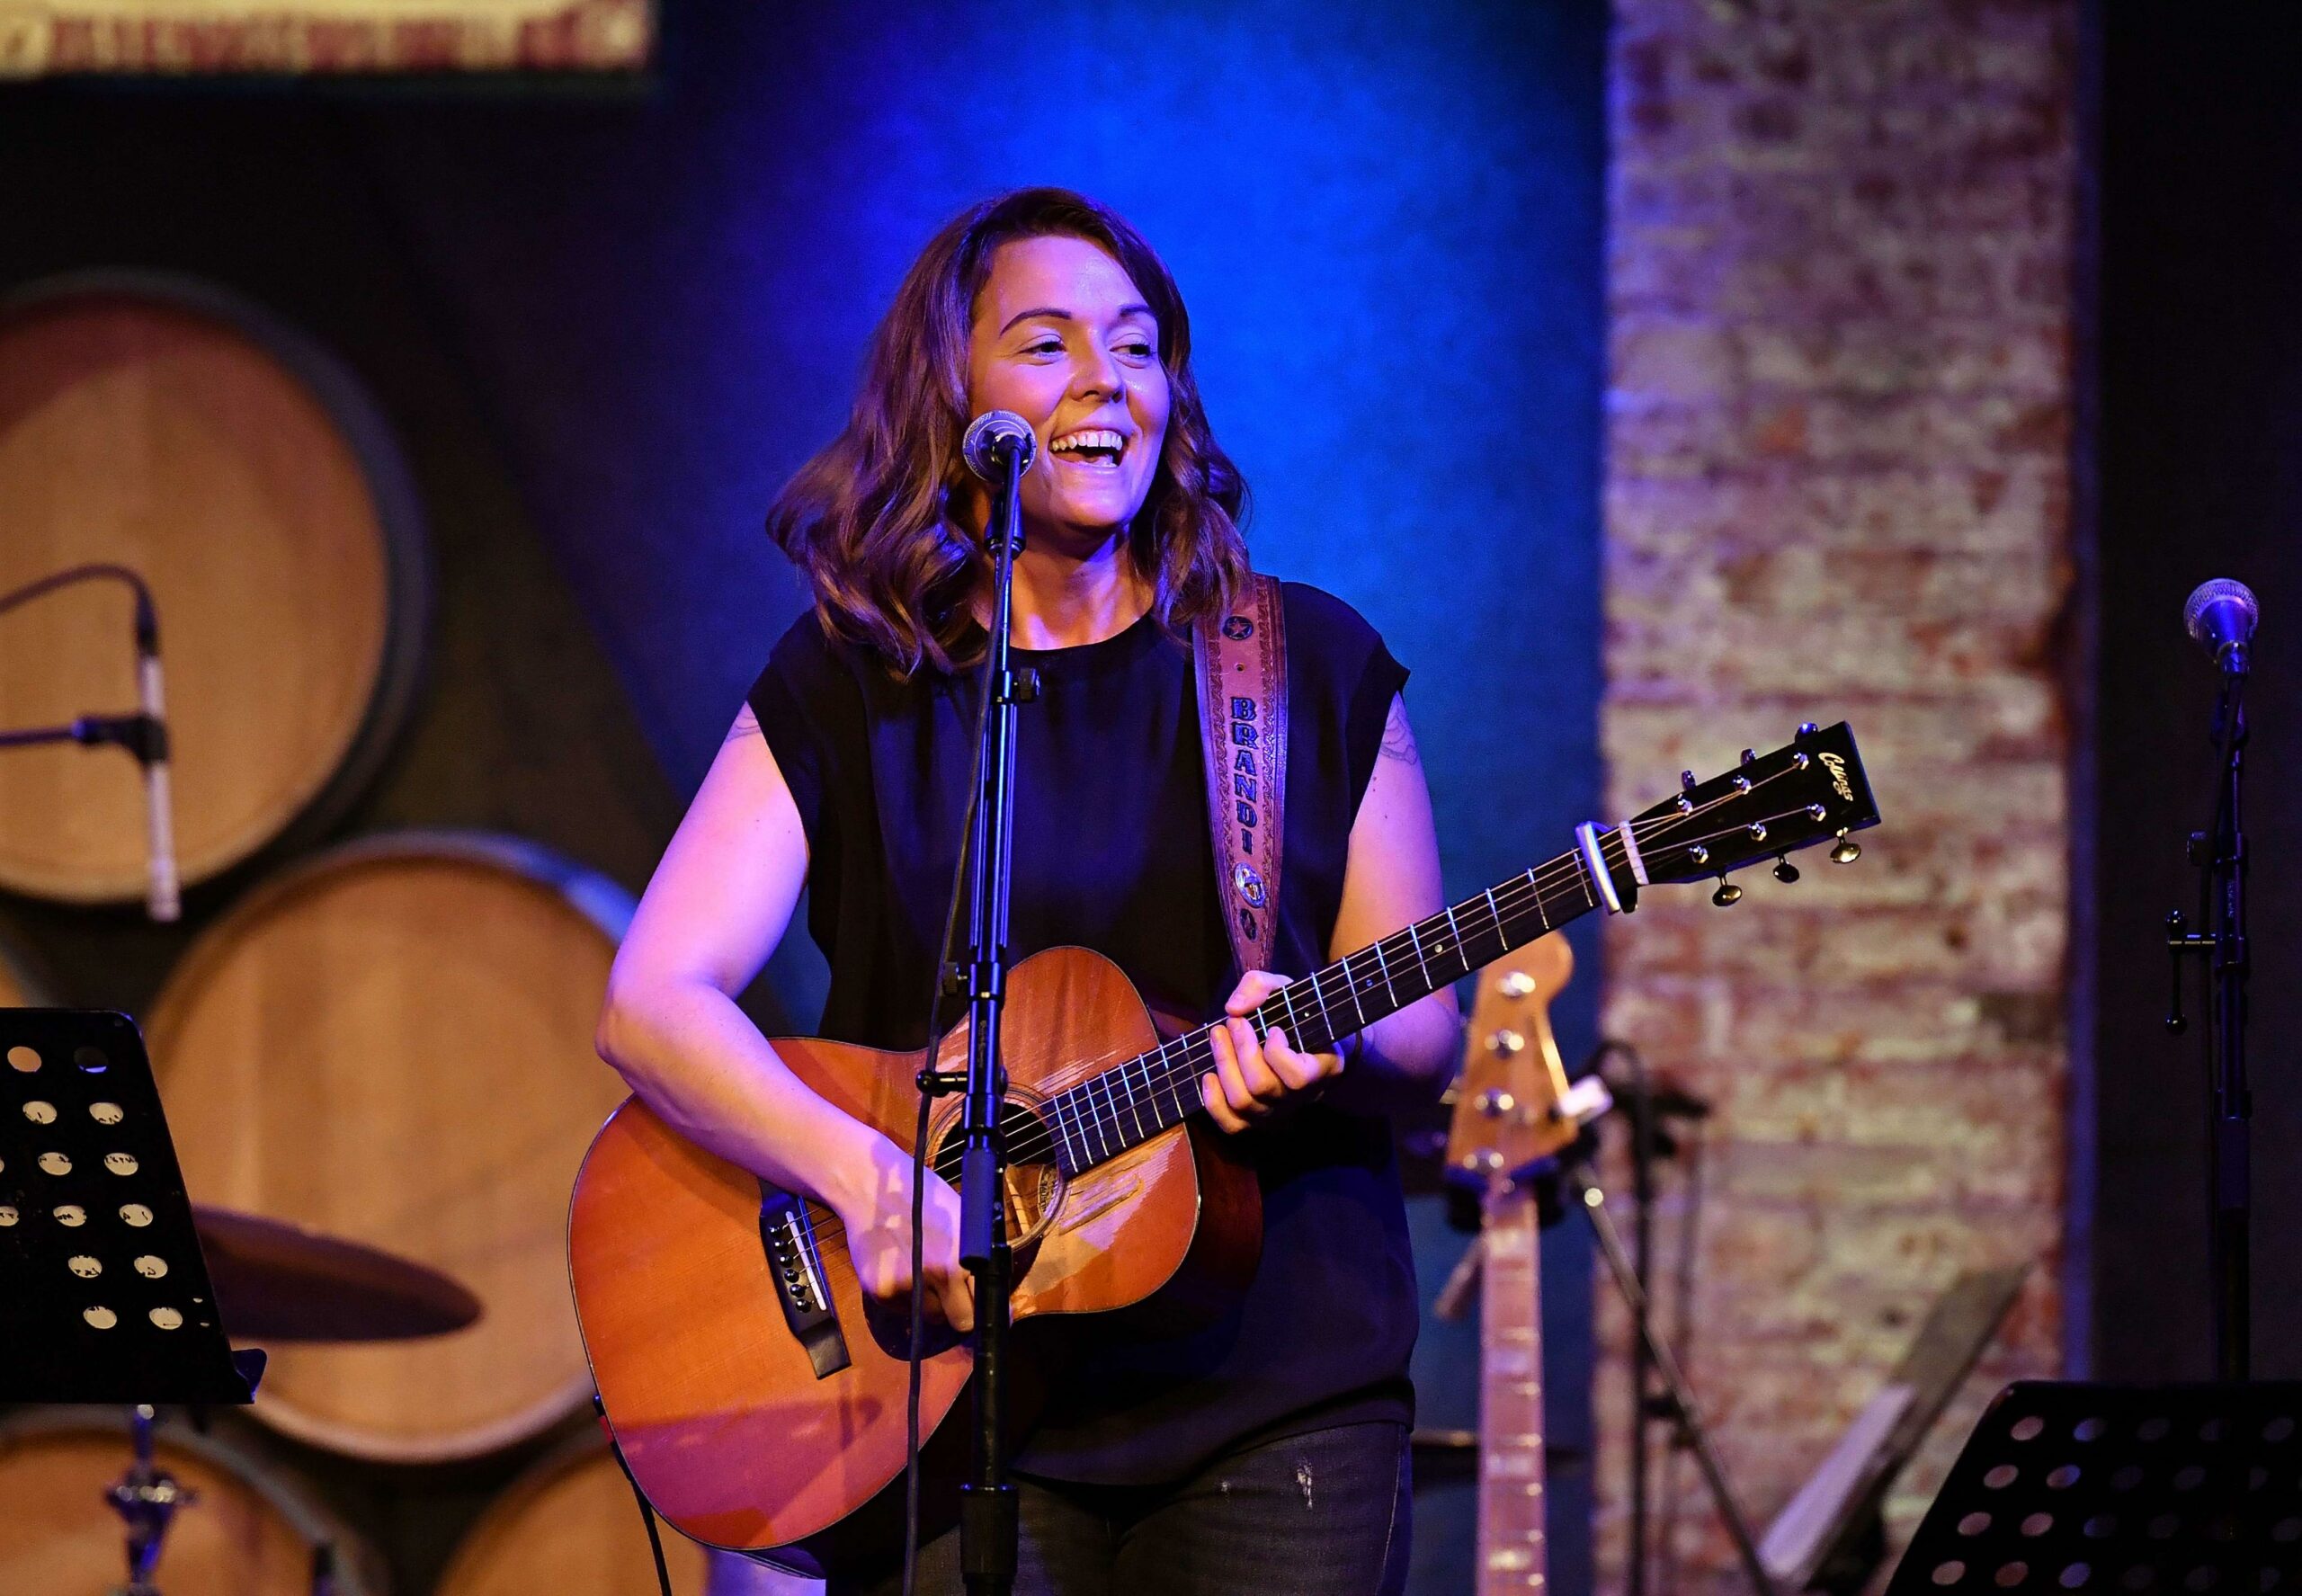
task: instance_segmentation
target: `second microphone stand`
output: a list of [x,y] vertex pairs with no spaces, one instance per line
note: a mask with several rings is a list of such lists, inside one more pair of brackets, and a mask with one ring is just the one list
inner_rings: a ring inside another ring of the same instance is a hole
[[2224,1382],[2251,1378],[2251,1097],[2245,1057],[2249,951],[2245,916],[2245,884],[2249,860],[2241,813],[2241,782],[2247,735],[2244,703],[2248,660],[2244,641],[2222,649],[2223,689],[2214,726],[2218,766],[2217,813],[2212,831],[2190,834],[2189,857],[2200,872],[2200,930],[2192,932],[2180,910],[2167,917],[2168,943],[2175,962],[2167,1029],[2177,1033],[2187,1028],[2182,1007],[2182,958],[2194,953],[2208,959],[2208,1050],[2211,1095],[2208,1146],[2210,1217],[2209,1255],[2213,1284],[2217,1375]]

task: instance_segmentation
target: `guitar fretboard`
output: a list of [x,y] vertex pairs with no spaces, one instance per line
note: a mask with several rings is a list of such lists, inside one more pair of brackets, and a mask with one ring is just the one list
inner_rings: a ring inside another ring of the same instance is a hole
[[[1601,900],[1580,852],[1572,851],[1402,930],[1283,988],[1247,1016],[1259,1039],[1280,1029],[1297,1051],[1317,1052],[1596,907]],[[1201,1028],[1052,1095],[1042,1110],[1054,1142],[1058,1166],[1068,1175],[1100,1164],[1178,1124],[1202,1107],[1200,1080],[1214,1065],[1209,1028]]]

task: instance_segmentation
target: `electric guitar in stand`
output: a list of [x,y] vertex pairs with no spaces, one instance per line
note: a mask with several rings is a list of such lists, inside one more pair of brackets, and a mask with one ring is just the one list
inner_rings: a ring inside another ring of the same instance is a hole
[[1539,1591],[1547,1584],[1545,1440],[1537,1184],[1588,1121],[1611,1106],[1603,1086],[1594,1076],[1569,1087],[1550,1024],[1548,1007],[1572,975],[1573,954],[1564,937],[1551,933],[1489,967],[1478,983],[1445,1156],[1448,1181],[1479,1192],[1483,1225],[1475,1244],[1481,1315],[1476,1596]]
[[[681,1138],[643,1104],[630,1099],[604,1125],[579,1172],[569,1215],[570,1271],[578,1320],[604,1414],[639,1485],[660,1514],[692,1538],[805,1574],[877,1556],[901,1532],[907,1372],[902,1347],[878,1340],[834,1212],[805,1194],[780,1190]],[[1161,1043],[1141,999],[1115,964],[1086,950],[1062,947],[1022,959],[1011,973],[1004,1029],[1014,1324],[1122,1308],[1191,1315],[1229,1302],[1253,1275],[1263,1235],[1257,1179],[1202,1115],[1199,1083],[1213,1057],[1207,1028]],[[1564,851],[1281,989],[1248,1017],[1260,1033],[1284,1026],[1298,1048],[1316,1052],[1591,911],[1627,912],[1649,885],[1721,879],[1715,901],[1732,902],[1726,871],[1834,839],[1842,862],[1860,851],[1848,834],[1878,821],[1850,729],[1802,727],[1795,741],[1614,825],[1583,824]],[[914,1136],[923,1056],[799,1038],[773,1044],[787,1067],[834,1106],[907,1146]],[[921,1411],[931,1502],[944,1467],[964,1456],[963,1426],[942,1423],[968,1384],[970,1351],[959,1345],[923,1360]],[[947,1180],[959,1181],[958,1100],[945,1099],[931,1118],[927,1155]],[[965,1036],[955,1030],[940,1049],[943,1060],[964,1057]]]

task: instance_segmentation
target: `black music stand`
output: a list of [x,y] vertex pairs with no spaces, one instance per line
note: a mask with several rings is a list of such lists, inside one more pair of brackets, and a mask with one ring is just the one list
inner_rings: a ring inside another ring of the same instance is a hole
[[1999,1592],[2102,1592],[2113,1596],[2258,1596],[2293,1590],[2302,1574],[2302,1382],[2148,1386],[2022,1380],[1999,1393],[1971,1437],[1887,1587],[1887,1596],[1994,1596]]
[[142,1038],[127,1014],[103,1011],[0,1009],[0,1402],[196,1405],[251,1404],[266,1357],[261,1351],[233,1351],[221,1323]]

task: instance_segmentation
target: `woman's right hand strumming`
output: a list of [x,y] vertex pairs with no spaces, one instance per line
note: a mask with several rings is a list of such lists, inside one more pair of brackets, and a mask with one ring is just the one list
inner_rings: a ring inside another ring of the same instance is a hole
[[[869,1310],[882,1326],[895,1331],[894,1347],[907,1345],[909,1296],[912,1281],[912,1158],[888,1137],[872,1133],[853,1180],[825,1183],[838,1188],[823,1195],[844,1226],[848,1252]],[[922,1208],[923,1243],[922,1253],[925,1323],[931,1333],[931,1351],[940,1329],[966,1334],[974,1327],[973,1279],[959,1261],[960,1204],[956,1190],[929,1168]]]
[[[794,1076],[734,1002],[784,933],[807,875],[808,849],[793,796],[748,707],[736,722],[641,900],[611,973],[598,1048],[665,1123],[690,1140],[784,1190],[812,1192],[840,1217],[850,1257],[882,1344],[896,1352],[908,1347],[912,1181],[910,1154],[819,1097]],[[930,1172],[923,1204],[925,1315],[932,1351],[973,1328],[972,1279],[958,1265],[959,1199],[950,1185]]]

